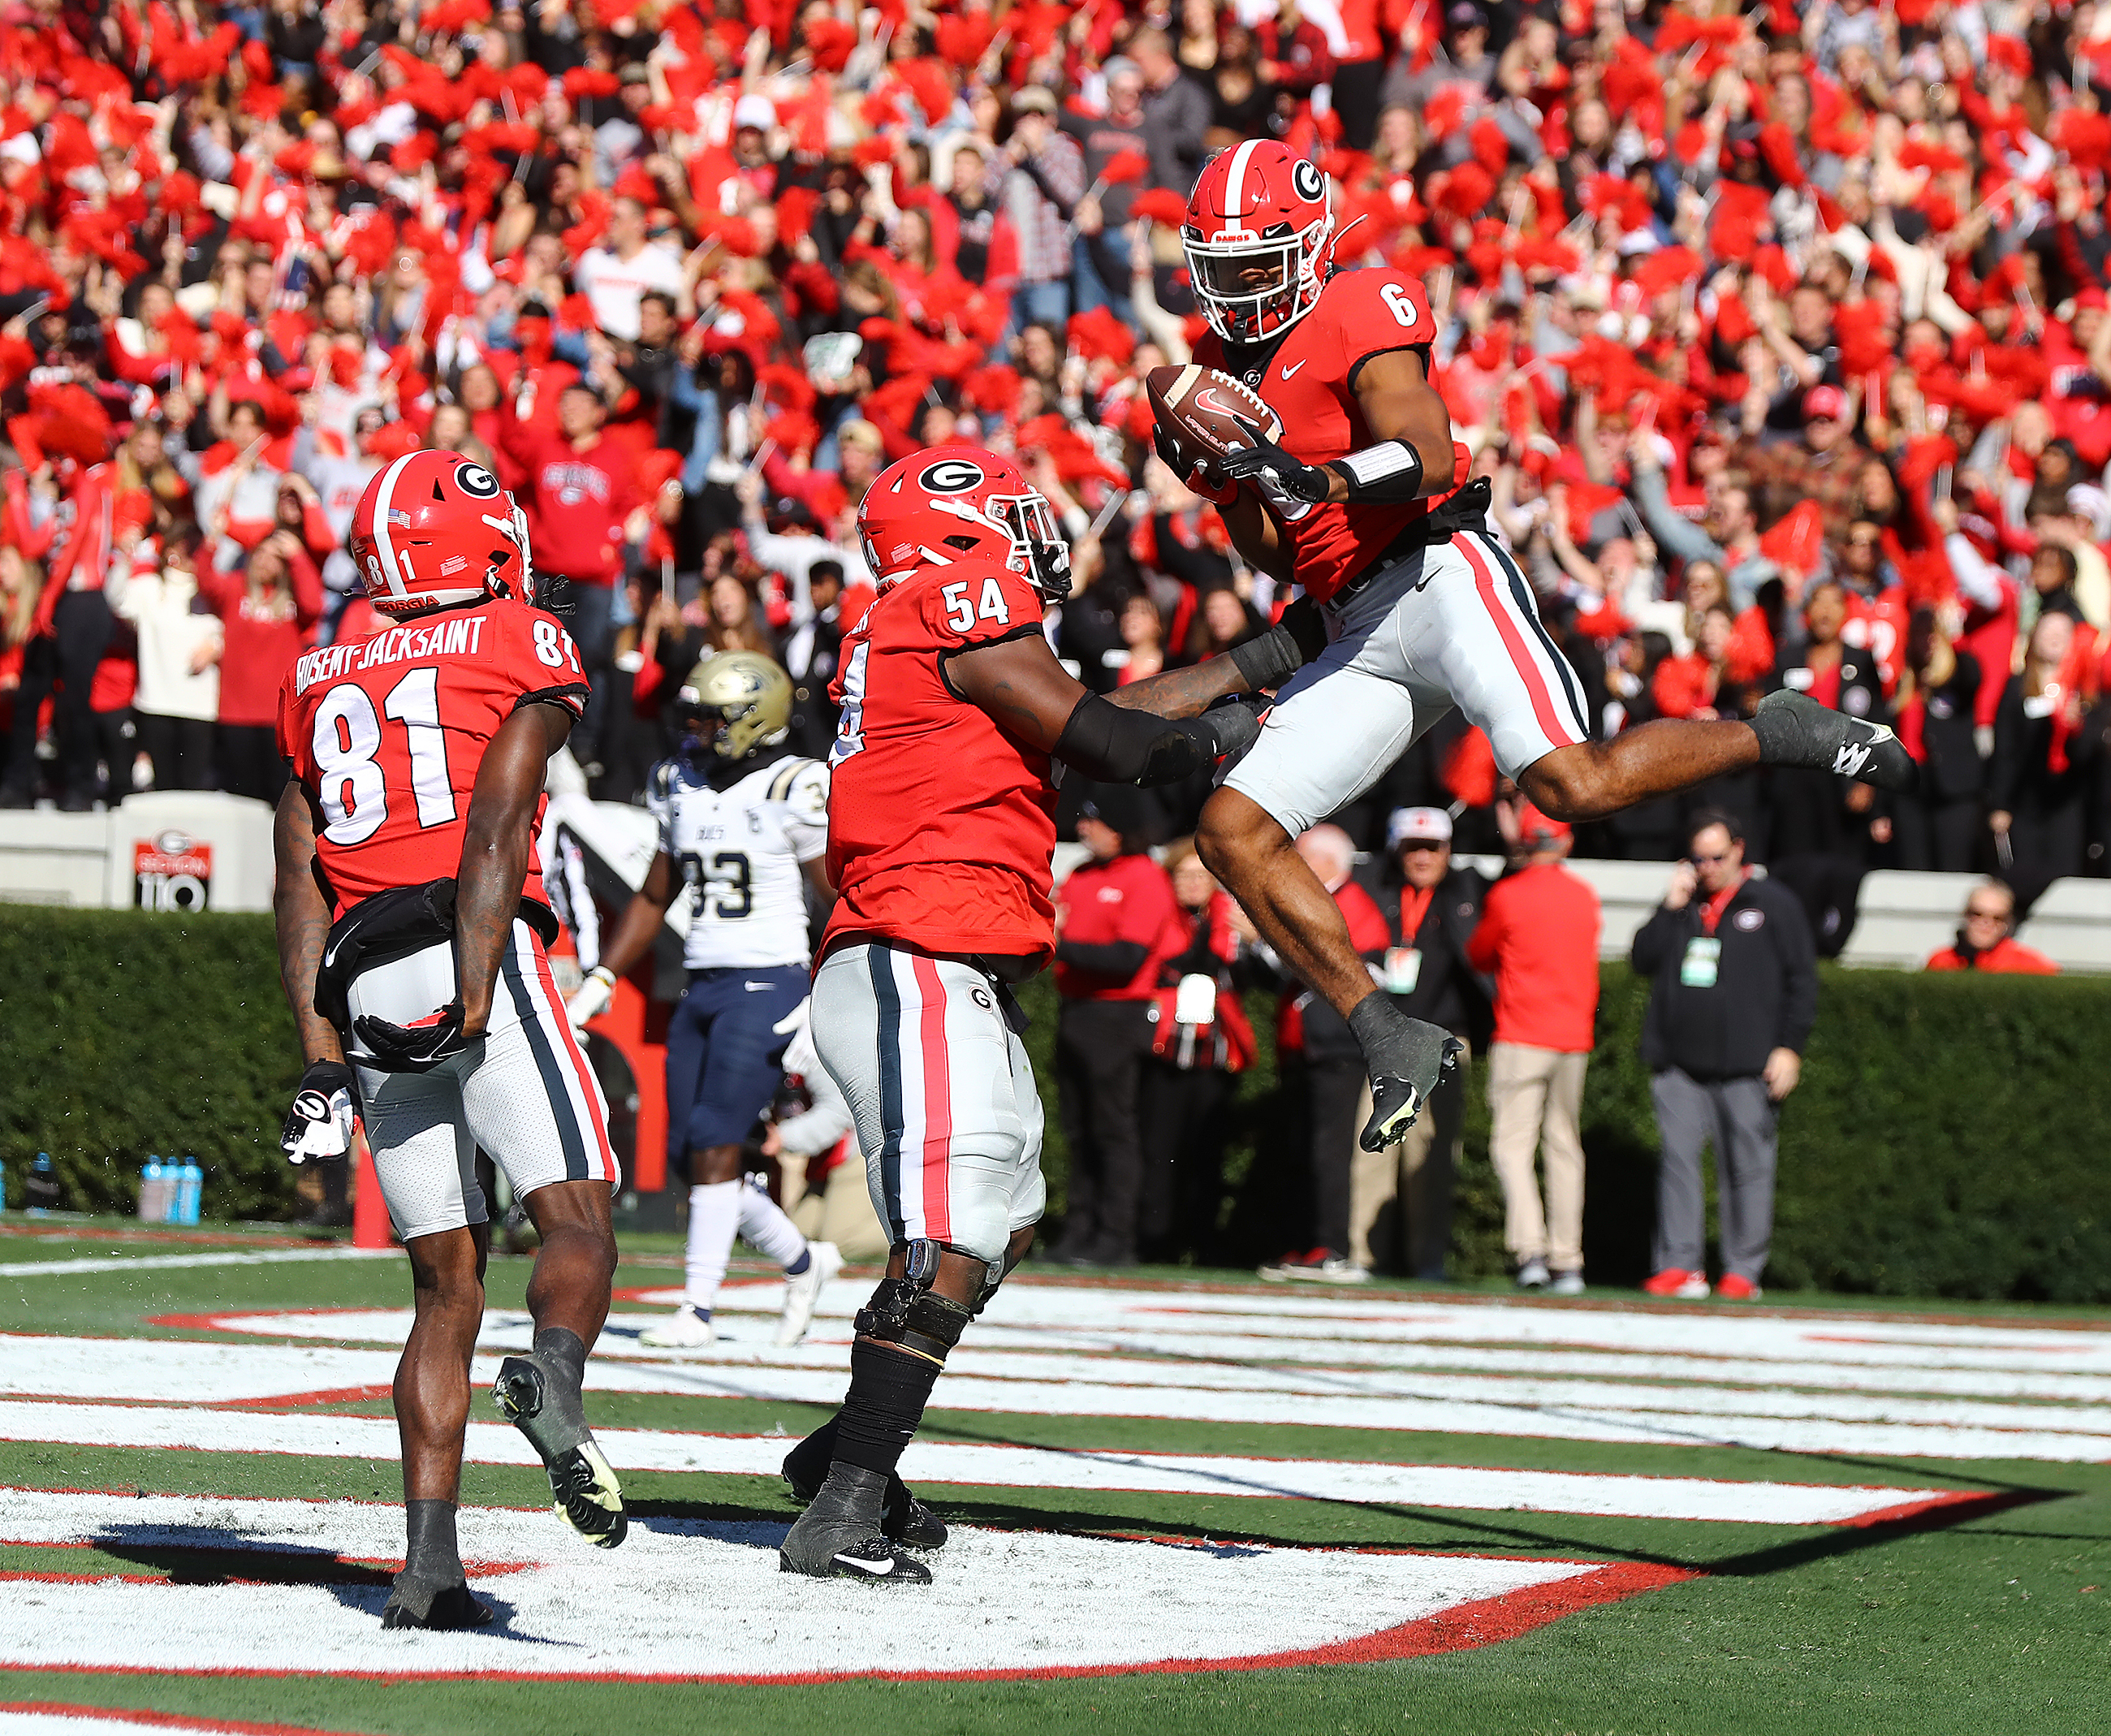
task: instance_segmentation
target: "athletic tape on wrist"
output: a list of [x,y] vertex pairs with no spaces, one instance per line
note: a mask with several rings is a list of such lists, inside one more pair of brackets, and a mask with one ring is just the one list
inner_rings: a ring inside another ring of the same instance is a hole
[[1406,502],[1419,498],[1423,479],[1423,467],[1419,452],[1405,442],[1395,439],[1349,454],[1332,461],[1346,479],[1350,501]]

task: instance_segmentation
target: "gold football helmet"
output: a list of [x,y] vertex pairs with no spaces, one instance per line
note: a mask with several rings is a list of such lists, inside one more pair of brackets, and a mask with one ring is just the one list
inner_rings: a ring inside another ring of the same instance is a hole
[[723,759],[738,760],[782,742],[788,734],[793,699],[792,685],[787,673],[769,657],[747,650],[715,653],[698,661],[677,695],[677,713],[692,734]]

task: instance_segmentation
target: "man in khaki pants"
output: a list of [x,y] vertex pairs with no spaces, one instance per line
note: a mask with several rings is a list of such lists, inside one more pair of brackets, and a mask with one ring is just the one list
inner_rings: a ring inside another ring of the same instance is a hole
[[[1560,864],[1573,842],[1570,827],[1520,802],[1514,813],[1514,856],[1522,864],[1490,889],[1468,954],[1475,968],[1496,978],[1495,1039],[1490,1052],[1491,1157],[1506,1197],[1505,1238],[1520,1287],[1571,1295],[1582,1292],[1584,1156],[1580,1135],[1580,1109],[1598,996],[1599,900],[1590,885]],[[1545,1155],[1546,1203],[1543,1206],[1532,1161],[1536,1144]]]
[[[1399,884],[1390,875],[1380,904],[1396,940],[1382,962],[1382,984],[1409,1016],[1441,1026],[1473,1048],[1485,1048],[1491,1013],[1488,988],[1466,959],[1467,943],[1478,920],[1487,883],[1473,868],[1452,864],[1452,816],[1441,808],[1412,807],[1392,813],[1387,838]],[[1353,1152],[1349,1252],[1357,1265],[1375,1270],[1400,1268],[1423,1282],[1446,1279],[1456,1166],[1463,1143],[1467,1056],[1442,1075],[1426,1112],[1398,1143],[1378,1152]],[[1367,1083],[1356,1121],[1368,1120],[1371,1107]]]

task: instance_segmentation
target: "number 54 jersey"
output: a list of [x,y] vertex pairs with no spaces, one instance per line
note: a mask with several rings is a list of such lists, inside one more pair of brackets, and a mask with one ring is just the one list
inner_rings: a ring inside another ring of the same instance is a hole
[[[299,779],[317,798],[324,821],[316,848],[340,914],[374,893],[455,875],[460,864],[471,795],[483,757],[502,724],[524,704],[556,703],[577,720],[591,691],[570,636],[555,617],[513,601],[497,600],[420,616],[370,636],[303,653],[281,684],[277,721],[278,746]],[[545,804],[538,803],[529,842],[524,897],[545,902],[535,840]]]
[[706,774],[679,756],[656,764],[647,782],[647,806],[660,826],[660,847],[697,895],[685,941],[684,963],[688,970],[805,966],[810,958],[802,866],[822,856],[826,848],[829,772],[819,762],[787,754],[742,772],[738,765],[711,764]]

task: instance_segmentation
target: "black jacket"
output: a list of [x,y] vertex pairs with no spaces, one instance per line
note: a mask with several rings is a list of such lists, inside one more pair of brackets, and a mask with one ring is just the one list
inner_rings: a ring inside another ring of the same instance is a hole
[[1632,967],[1653,980],[1642,1036],[1642,1059],[1653,1073],[1676,1067],[1701,1080],[1757,1076],[1777,1047],[1801,1052],[1815,1020],[1818,985],[1813,938],[1801,903],[1788,888],[1767,879],[1747,878],[1722,915],[1714,935],[1721,947],[1714,987],[1691,987],[1681,981],[1690,942],[1702,936],[1700,893],[1677,911],[1660,907],[1636,934],[1630,953]]
[[1466,958],[1466,947],[1479,920],[1487,884],[1475,870],[1455,865],[1437,887],[1415,935],[1401,933],[1402,904],[1410,889],[1402,884],[1385,887],[1378,901],[1401,946],[1415,948],[1422,953],[1415,990],[1397,1000],[1409,1016],[1437,1025],[1467,1039],[1477,1052],[1485,1052],[1493,1026],[1492,984],[1474,970]]

